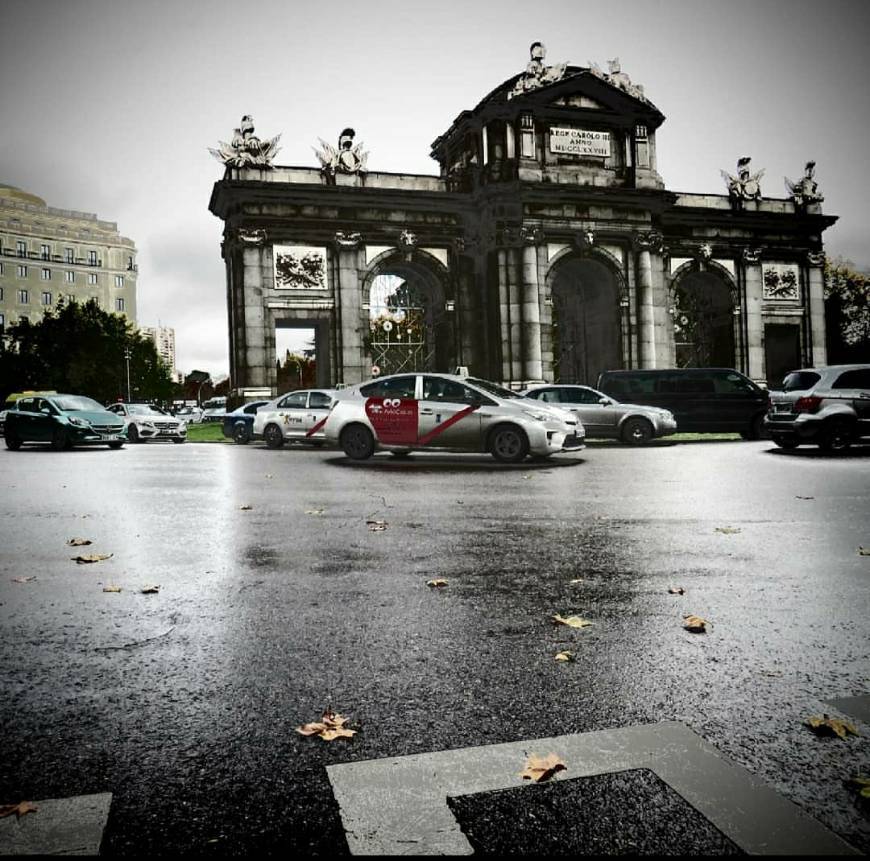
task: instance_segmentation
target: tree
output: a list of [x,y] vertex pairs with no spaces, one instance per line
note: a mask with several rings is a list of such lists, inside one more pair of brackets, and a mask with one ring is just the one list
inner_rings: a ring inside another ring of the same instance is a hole
[[309,350],[303,350],[301,354],[297,353],[286,352],[284,362],[277,361],[277,390],[279,394],[292,390],[316,386],[316,362],[313,348]]
[[124,316],[103,311],[93,299],[81,304],[74,300],[60,299],[54,309],[48,310],[40,321],[32,323],[25,320],[10,326],[0,353],[0,394],[3,398],[11,392],[32,389],[52,390],[86,395],[104,403],[128,398],[127,355],[129,351],[129,379],[133,400],[171,400],[175,388],[170,371],[161,360],[152,341],[138,332]]
[[825,304],[827,335],[828,361],[832,364],[870,362],[870,275],[856,271],[853,262],[839,258],[825,263]]

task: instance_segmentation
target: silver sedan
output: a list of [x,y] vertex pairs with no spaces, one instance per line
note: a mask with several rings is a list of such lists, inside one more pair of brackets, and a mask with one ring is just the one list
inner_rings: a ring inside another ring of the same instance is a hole
[[517,463],[529,455],[543,457],[562,451],[576,451],[583,447],[585,436],[582,424],[563,410],[543,404],[535,404],[496,384],[475,378],[436,373],[411,373],[388,376],[341,391],[323,428],[327,442],[340,445],[348,456],[355,459],[368,459],[379,447],[401,456],[420,449],[445,449],[459,451],[489,452],[500,462]]
[[597,390],[581,385],[556,384],[533,387],[523,393],[524,397],[538,402],[558,406],[571,412],[583,423],[588,437],[618,439],[631,444],[642,444],[651,439],[676,433],[677,423],[672,413],[662,408],[622,403]]
[[263,439],[268,447],[273,449],[282,447],[286,441],[294,440],[318,446],[323,444],[323,426],[335,394],[330,388],[320,390],[298,390],[282,395],[259,408],[254,417],[252,434],[255,439]]

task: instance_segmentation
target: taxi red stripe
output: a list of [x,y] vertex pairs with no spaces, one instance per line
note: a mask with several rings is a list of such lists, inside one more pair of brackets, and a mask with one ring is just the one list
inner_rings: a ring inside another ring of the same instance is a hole
[[461,410],[442,423],[438,425],[431,431],[417,440],[417,445],[427,445],[441,433],[480,407],[476,404],[467,407]]
[[319,430],[326,423],[328,416],[323,419],[311,428],[306,434],[306,438],[311,436]]

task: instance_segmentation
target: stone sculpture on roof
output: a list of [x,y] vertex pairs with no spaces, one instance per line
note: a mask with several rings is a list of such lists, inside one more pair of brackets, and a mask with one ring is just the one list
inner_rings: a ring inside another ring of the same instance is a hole
[[765,173],[764,169],[754,174],[750,174],[749,165],[752,157],[741,157],[737,163],[738,175],[735,177],[723,170],[719,170],[727,186],[729,197],[733,205],[739,208],[743,202],[751,200],[760,201],[762,197],[760,186],[760,180]]
[[543,43],[535,41],[530,45],[530,60],[525,71],[517,81],[513,88],[507,95],[508,99],[521,95],[559,81],[566,75],[567,63],[562,63],[547,67],[543,62],[546,55],[546,49]]
[[805,175],[793,184],[787,177],[784,178],[786,189],[796,207],[803,208],[809,204],[820,203],[825,199],[818,191],[818,184],[814,179],[815,161],[808,161],[805,166]]
[[645,95],[643,86],[632,82],[628,74],[622,71],[619,58],[617,57],[608,61],[609,73],[605,73],[596,62],[589,61],[589,71],[595,76],[622,90],[633,97],[645,102],[649,102]]
[[356,134],[353,128],[345,128],[339,135],[338,150],[318,137],[321,149],[313,148],[316,155],[321,164],[321,171],[328,177],[334,177],[336,173],[359,174],[366,172],[366,164],[369,153],[362,150],[363,145],[362,141],[354,147],[353,140]]
[[279,150],[278,143],[280,134],[271,139],[261,141],[254,133],[253,119],[250,115],[246,115],[241,118],[240,126],[235,128],[232,141],[228,144],[219,140],[219,149],[209,148],[209,152],[217,159],[229,167],[244,167],[249,166],[272,167],[271,162]]

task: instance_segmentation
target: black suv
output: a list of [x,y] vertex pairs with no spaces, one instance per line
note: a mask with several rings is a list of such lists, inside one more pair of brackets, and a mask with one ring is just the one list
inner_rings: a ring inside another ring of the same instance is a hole
[[674,414],[677,424],[677,432],[738,432],[745,439],[759,439],[764,433],[764,418],[769,405],[767,392],[737,370],[725,368],[679,368],[672,369],[604,371],[599,377],[598,389],[618,399],[633,403],[665,408]]
[[792,371],[785,377],[781,391],[771,392],[771,407],[764,424],[773,440],[780,447],[790,449],[804,443],[813,443],[828,451],[844,450],[857,441],[870,442],[870,364],[836,365]]

